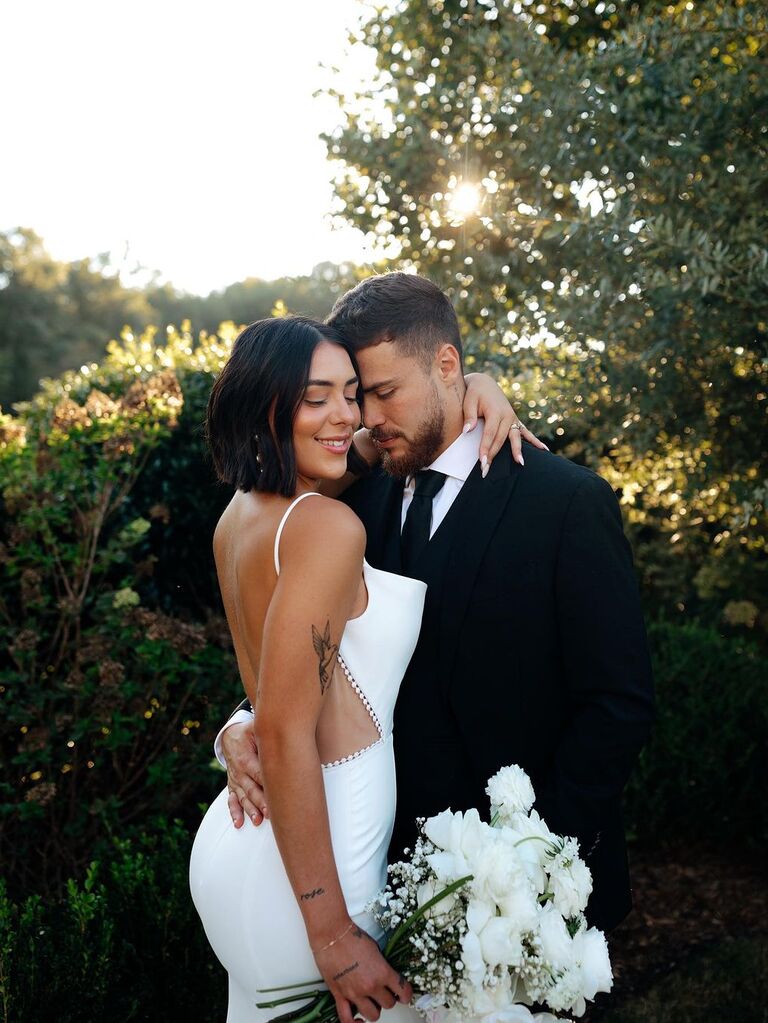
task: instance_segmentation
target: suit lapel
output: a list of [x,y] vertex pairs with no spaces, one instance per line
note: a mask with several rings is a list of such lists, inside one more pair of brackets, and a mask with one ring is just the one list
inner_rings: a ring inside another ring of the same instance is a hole
[[482,560],[515,488],[522,469],[512,460],[511,453],[503,449],[493,462],[487,478],[483,481],[478,464],[467,479],[449,513],[455,512],[467,527],[460,529],[449,556],[444,582],[445,591],[442,598],[439,652],[441,677],[449,678],[460,634],[460,629]]

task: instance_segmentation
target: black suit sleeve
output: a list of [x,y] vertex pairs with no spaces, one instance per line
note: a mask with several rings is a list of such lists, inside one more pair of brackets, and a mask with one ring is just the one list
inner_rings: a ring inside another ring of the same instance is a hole
[[540,789],[537,805],[553,831],[577,836],[587,857],[598,841],[601,828],[619,816],[621,794],[636,759],[649,734],[654,715],[653,687],[650,660],[629,543],[624,535],[619,504],[609,484],[592,473],[575,490],[565,515],[555,570],[556,599],[568,712],[550,769]]
[[251,712],[253,709],[247,696],[240,704],[238,704],[230,714],[227,720],[230,720],[237,712],[241,710],[245,710]]

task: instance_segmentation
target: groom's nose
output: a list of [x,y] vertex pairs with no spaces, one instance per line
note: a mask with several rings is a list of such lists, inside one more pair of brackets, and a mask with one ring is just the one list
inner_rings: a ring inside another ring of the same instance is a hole
[[370,430],[374,427],[383,425],[385,418],[381,411],[379,404],[369,396],[363,398],[362,413],[362,421],[364,426]]

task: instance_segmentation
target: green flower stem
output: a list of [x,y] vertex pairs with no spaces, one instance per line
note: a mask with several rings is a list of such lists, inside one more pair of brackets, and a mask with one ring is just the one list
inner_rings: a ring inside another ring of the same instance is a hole
[[[258,993],[271,993],[281,991],[294,990],[300,988],[323,983],[322,979],[317,979],[311,981],[263,989],[257,989]],[[314,994],[317,992],[312,992],[310,993]]]
[[[329,992],[320,992],[309,1005],[272,1018],[268,1023],[331,1023],[337,1019],[334,997]],[[257,1007],[269,1007],[269,1004],[262,1006],[257,1003]]]
[[311,990],[303,993],[297,993],[290,995],[268,1002],[256,1003],[256,1008],[270,1008],[289,1003],[310,998],[315,998],[319,995],[325,993],[318,990]]
[[515,842],[514,845],[515,848],[527,841],[535,840],[539,840],[544,842],[550,846],[554,850],[557,848],[547,839],[542,836],[534,835],[530,835]]

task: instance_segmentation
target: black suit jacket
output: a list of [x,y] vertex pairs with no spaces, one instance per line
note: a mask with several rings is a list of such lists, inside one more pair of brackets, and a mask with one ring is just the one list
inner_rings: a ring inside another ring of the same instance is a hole
[[[398,807],[391,856],[413,842],[415,817],[476,806],[487,813],[486,780],[503,765],[517,763],[530,774],[537,794],[536,807],[554,831],[577,837],[595,883],[586,913],[590,923],[607,930],[619,923],[632,908],[620,795],[654,718],[651,668],[629,544],[624,536],[618,503],[610,486],[592,471],[527,445],[524,469],[515,464],[507,447],[496,457],[485,481],[476,466],[427,548],[433,550],[415,572],[429,584],[419,645],[403,682],[395,714]],[[379,471],[351,487],[344,497],[367,527],[367,560],[376,567],[398,572],[402,484]]]

